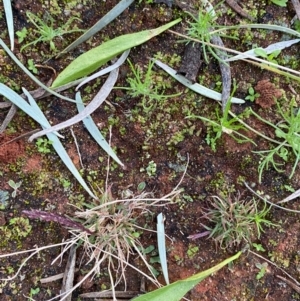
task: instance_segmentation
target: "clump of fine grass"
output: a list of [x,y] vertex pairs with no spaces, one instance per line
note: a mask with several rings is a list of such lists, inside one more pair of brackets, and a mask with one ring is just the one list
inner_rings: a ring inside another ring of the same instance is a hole
[[259,210],[259,203],[253,198],[249,200],[242,198],[242,194],[238,193],[238,195],[225,197],[216,196],[212,196],[211,208],[207,209],[203,217],[209,221],[213,226],[209,226],[203,225],[208,232],[210,238],[213,238],[215,242],[223,248],[229,248],[238,246],[242,243],[249,243],[255,239],[260,238],[264,226],[277,226],[266,218],[271,208],[267,206],[266,202],[263,203],[263,207]]
[[[126,289],[126,282],[125,271],[128,266],[137,271],[157,286],[161,286],[153,273],[153,270],[146,260],[143,250],[145,250],[140,241],[140,237],[143,232],[150,229],[145,229],[140,226],[140,219],[151,212],[150,210],[152,206],[164,206],[177,196],[181,191],[177,186],[172,192],[161,198],[154,198],[152,193],[142,192],[138,195],[130,194],[127,193],[125,199],[114,199],[109,186],[99,200],[95,200],[89,204],[84,204],[84,209],[77,208],[73,218],[71,218],[54,213],[36,210],[22,212],[31,218],[40,219],[46,221],[57,222],[69,229],[70,238],[60,244],[45,246],[31,250],[2,255],[0,257],[8,257],[31,251],[31,254],[23,261],[15,275],[7,279],[1,280],[13,280],[20,272],[29,259],[43,250],[63,245],[63,249],[59,255],[52,263],[61,258],[70,249],[74,246],[83,248],[83,254],[84,261],[92,267],[76,285],[70,290],[60,295],[63,301],[69,295],[87,279],[92,279],[105,269],[108,273],[110,280],[112,293],[115,299],[115,289],[116,285],[122,282]],[[129,263],[130,255],[134,254],[139,257],[148,271],[148,273],[143,271]]]

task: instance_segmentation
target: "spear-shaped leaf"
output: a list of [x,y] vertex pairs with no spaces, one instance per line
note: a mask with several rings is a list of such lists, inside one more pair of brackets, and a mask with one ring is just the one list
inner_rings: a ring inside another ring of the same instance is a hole
[[83,54],[77,58],[72,62],[61,72],[53,83],[52,88],[60,86],[82,77],[89,75],[100,67],[107,62],[118,55],[131,48],[139,45],[145,42],[158,35],[169,28],[181,21],[181,19],[177,19],[156,29],[141,31],[141,32],[124,35],[118,37],[103,43],[99,46],[94,48]]

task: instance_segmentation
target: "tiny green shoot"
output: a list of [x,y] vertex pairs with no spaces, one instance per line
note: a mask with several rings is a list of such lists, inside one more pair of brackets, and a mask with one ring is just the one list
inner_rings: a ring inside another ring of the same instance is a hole
[[41,154],[42,153],[46,154],[51,152],[50,146],[54,143],[46,138],[38,138],[36,142],[37,148],[38,146],[38,150]]
[[257,250],[255,251],[260,251],[265,252],[266,251],[261,244],[259,244],[253,243],[252,246]]
[[12,193],[12,197],[15,198],[17,194],[17,191],[20,187],[22,183],[22,181],[18,182],[14,182],[13,180],[9,180],[8,183],[9,186],[14,189]]
[[27,62],[28,64],[28,69],[30,70],[35,74],[39,73],[38,72],[38,71],[34,63],[33,59],[29,59]]
[[[26,15],[31,23],[35,26],[35,29],[33,30],[34,34],[37,38],[33,41],[21,47],[21,52],[26,48],[31,45],[35,45],[39,42],[49,42],[50,50],[54,52],[57,51],[54,41],[56,37],[62,38],[63,35],[70,33],[77,32],[81,32],[85,30],[77,29],[69,29],[71,23],[75,20],[81,20],[76,17],[71,17],[65,24],[58,28],[54,29],[54,24],[56,21],[48,13],[46,17],[47,20],[45,21],[40,18],[32,13],[27,11]],[[26,36],[27,32],[22,30],[18,35],[22,42]]]
[[[149,177],[151,177],[155,176],[157,168],[157,165],[156,164],[153,160],[149,162],[147,168],[146,166],[146,171]],[[143,172],[143,169],[142,170]]]
[[26,37],[27,37],[28,33],[27,29],[24,27],[21,31],[17,31],[16,34],[18,37],[18,42],[21,43],[23,42]]
[[280,49],[276,50],[269,54],[268,55],[267,51],[262,48],[258,48],[254,50],[254,53],[259,56],[270,62],[277,64],[279,63],[276,60],[276,59],[279,55],[281,52],[281,50]]
[[263,264],[257,263],[255,264],[256,266],[259,270],[258,274],[256,275],[256,279],[259,280],[264,277],[265,274],[267,270],[268,265],[265,261]]
[[143,110],[147,113],[154,109],[157,103],[168,98],[173,97],[180,95],[180,93],[176,94],[168,95],[164,95],[162,90],[160,92],[155,82],[152,69],[155,62],[156,61],[150,60],[145,75],[140,67],[135,68],[131,61],[128,60],[133,76],[132,78],[128,78],[127,81],[129,83],[129,87],[117,87],[120,89],[127,90],[130,96],[135,97],[142,96],[142,104]]
[[[274,129],[276,137],[280,139],[280,143],[275,147],[271,149],[253,152],[260,155],[261,159],[258,167],[259,175],[259,182],[261,183],[262,178],[262,174],[264,170],[269,168],[270,164],[277,172],[281,172],[285,171],[280,167],[284,165],[284,162],[288,161],[293,154],[295,158],[294,164],[290,173],[289,178],[292,178],[300,160],[300,112],[299,108],[296,112],[292,101],[288,112],[283,112],[277,101],[277,107],[283,119],[282,121],[276,125],[273,124],[264,119],[252,110],[249,111],[260,120]],[[279,159],[283,160],[281,162],[275,161]]]
[[[218,108],[216,109],[216,113],[217,121],[214,121],[205,117],[193,115],[188,116],[185,118],[197,118],[207,123],[211,126],[211,131],[207,133],[206,141],[208,145],[210,145],[213,151],[216,151],[216,141],[221,137],[224,132],[229,135],[235,140],[239,143],[250,142],[255,143],[251,139],[237,131],[242,130],[247,130],[239,121],[241,116],[237,116],[233,118],[229,118],[229,116],[231,101],[228,101],[225,108],[223,115],[220,116]],[[236,88],[236,84],[233,92],[233,94]]]
[[258,93],[256,93],[253,87],[250,87],[248,90],[248,94],[245,99],[247,100],[251,100],[249,101],[253,102],[261,95]]

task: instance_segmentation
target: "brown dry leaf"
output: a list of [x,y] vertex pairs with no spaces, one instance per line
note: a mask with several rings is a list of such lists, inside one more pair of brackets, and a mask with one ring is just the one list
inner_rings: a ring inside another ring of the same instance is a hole
[[255,103],[259,105],[263,108],[269,108],[277,103],[274,101],[282,96],[282,92],[281,90],[276,88],[274,84],[269,81],[269,79],[265,79],[267,80],[263,80],[259,81],[255,87],[255,91],[261,95],[256,99]]

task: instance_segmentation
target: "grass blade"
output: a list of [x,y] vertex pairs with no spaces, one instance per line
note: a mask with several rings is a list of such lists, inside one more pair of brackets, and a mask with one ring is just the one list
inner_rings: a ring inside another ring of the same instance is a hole
[[111,22],[117,17],[128,7],[132,4],[134,0],[122,0],[111,10],[104,16],[93,26],[76,40],[71,44],[65,48],[62,52],[57,55],[57,58],[61,56],[61,55],[70,51],[79,45],[87,40]]
[[68,97],[66,97],[54,91],[41,82],[24,66],[18,59],[10,50],[7,46],[3,41],[4,40],[0,39],[0,45],[6,52],[11,58],[25,73],[27,75],[33,80],[36,84],[44,89],[52,95],[54,95],[60,98],[71,102],[75,102],[76,101]]
[[[110,156],[119,164],[124,167],[124,165],[116,155],[101,133],[91,117],[92,116],[89,116],[82,120],[86,128],[89,132],[91,135],[103,150]],[[79,113],[83,111],[84,109],[84,105],[80,96],[80,93],[76,93],[77,107]]]
[[[0,94],[7,98],[9,100],[23,110],[26,114],[30,116],[44,128],[48,128],[52,126],[50,124],[42,112],[39,108],[35,101],[27,90],[23,88],[23,92],[28,98],[31,105],[30,105],[20,96],[15,92],[6,86],[0,82]],[[82,186],[89,194],[92,198],[97,198],[92,192],[87,185],[81,176],[58,138],[55,133],[48,133],[47,136],[49,140],[53,142],[52,145],[59,156],[64,163],[70,171]]]
[[[300,39],[293,39],[295,40],[281,41],[283,42],[274,43],[265,48],[261,48],[268,54],[269,54],[277,50],[281,50],[285,48],[289,47],[296,43],[300,42]],[[227,62],[241,59],[250,58],[257,55],[255,52],[256,49],[252,49],[241,54],[224,60]]]
[[160,261],[164,277],[166,284],[169,285],[169,280],[167,263],[166,252],[165,237],[164,220],[163,215],[161,212],[157,217],[157,233],[158,249]]
[[[221,94],[217,92],[207,88],[197,83],[193,84],[184,77],[180,75],[178,75],[176,71],[167,65],[158,60],[155,60],[155,64],[162,68],[165,71],[179,82],[195,92],[209,98],[219,101],[221,101]],[[232,97],[231,102],[232,103],[240,104],[245,102],[244,100],[234,97]]]
[[71,118],[61,123],[46,129],[35,134],[30,137],[29,140],[30,141],[46,134],[54,131],[58,131],[62,129],[70,126],[81,121],[82,120],[87,117],[95,111],[104,101],[108,96],[113,88],[118,77],[118,73],[119,69],[117,68],[112,71],[103,86],[98,93],[90,103],[83,111]]
[[118,55],[131,48],[139,45],[147,41],[157,35],[161,33],[181,21],[181,19],[178,19],[155,29],[142,31],[137,33],[123,35],[103,43],[99,46],[92,49],[81,55],[72,62],[61,72],[53,83],[52,88],[60,86],[82,77],[89,75],[100,67],[107,62]]
[[80,83],[76,88],[76,92],[79,88],[92,80],[97,78],[112,71],[113,70],[119,67],[124,63],[130,52],[130,48],[129,50],[126,50],[118,60],[117,62],[110,66],[101,70],[98,72],[86,78],[82,81]]
[[151,292],[133,299],[135,301],[162,301],[166,300],[171,301],[178,301],[190,290],[197,284],[203,280],[210,275],[216,272],[223,267],[239,257],[242,254],[239,251],[237,254],[225,260],[219,264],[207,270],[192,276],[186,279],[177,281],[169,285],[163,287]]
[[14,49],[14,29],[13,16],[12,12],[11,1],[9,0],[3,0],[3,2],[5,13],[6,20],[8,31],[9,36],[10,40],[11,50],[12,52]]

